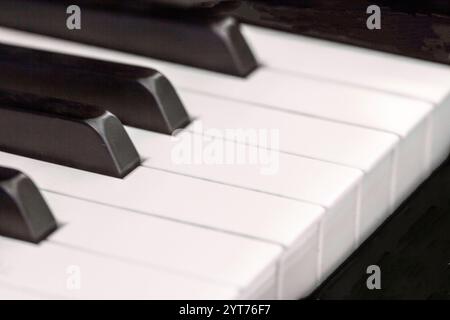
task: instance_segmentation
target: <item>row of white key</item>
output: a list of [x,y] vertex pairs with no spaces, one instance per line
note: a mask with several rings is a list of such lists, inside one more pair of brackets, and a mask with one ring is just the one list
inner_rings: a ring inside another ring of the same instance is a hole
[[[357,213],[356,240],[359,244],[386,216],[392,209],[395,147],[400,139],[395,135],[298,115],[287,115],[282,112],[255,107],[247,104],[227,101],[181,90],[185,103],[196,118],[201,119],[190,126],[188,130],[201,134],[214,136],[215,132],[222,133],[230,129],[244,129],[263,130],[274,129],[279,130],[279,148],[284,154],[280,154],[280,160],[284,160],[283,167],[299,169],[303,168],[302,172],[296,180],[303,180],[310,174],[314,175],[318,188],[309,191],[319,192],[322,197],[329,193],[323,185],[323,180],[329,179],[327,167],[337,171],[337,167],[322,165],[321,172],[315,172],[303,163],[315,163],[304,158],[309,158],[358,169],[367,174],[361,183],[360,197],[361,209]],[[152,153],[152,144],[158,145],[158,149],[164,148],[168,151],[158,155],[170,155],[170,149],[177,145],[178,141],[172,142],[165,136],[148,133],[141,130],[129,128],[129,132],[140,152],[147,157]],[[212,174],[208,174],[208,168],[184,168],[180,165],[174,165],[167,159],[159,159],[152,156],[146,163],[150,165],[183,172],[191,173],[195,170],[197,175],[211,178]],[[294,191],[283,192],[284,195],[297,194],[297,198],[315,202],[329,207],[329,202],[309,196],[301,197],[302,191],[298,188]],[[278,172],[280,181],[288,181],[295,171],[289,172]],[[242,174],[231,174],[219,180],[224,181],[228,178],[240,176]],[[217,180],[221,172],[215,172],[210,168],[211,173],[215,174]],[[248,139],[241,140],[237,137],[238,142],[249,143]],[[296,161],[293,165],[288,166],[289,162]],[[297,155],[303,158],[293,157],[288,155]],[[335,191],[336,185],[330,185]],[[341,167],[339,171],[346,171]]]
[[[324,211],[321,207],[252,191],[142,167],[136,170],[123,180],[95,174],[5,153],[0,153],[0,163],[27,172],[40,188],[49,191],[121,208],[144,215],[152,215],[186,223],[203,228],[226,231],[233,234],[273,243],[293,250],[292,255],[290,250],[285,251],[281,259],[283,266],[286,270],[281,272],[278,285],[282,287],[280,296],[293,297],[309,292],[317,283],[317,274],[319,231],[319,220],[323,215]],[[76,230],[78,237],[83,237],[83,228]],[[66,201],[67,211],[71,207]],[[127,221],[124,217],[122,228]],[[155,264],[159,264],[157,255]],[[64,226],[59,232],[64,233]],[[243,251],[243,255],[250,253]],[[163,248],[165,244],[159,243]],[[215,241],[210,241],[213,246]]]
[[[354,236],[354,228],[369,229],[382,220],[392,207],[394,201],[398,201],[420,182],[432,162],[428,164],[426,150],[435,150],[431,146],[432,137],[427,137],[432,131],[428,119],[432,109],[432,104],[381,93],[346,87],[330,83],[325,86],[318,82],[263,69],[247,80],[242,80],[192,69],[120,54],[112,54],[95,49],[77,48],[84,54],[100,54],[103,58],[154,66],[167,74],[174,82],[187,89],[180,91],[188,109],[208,128],[266,128],[270,125],[281,129],[281,150],[288,152],[280,155],[280,168],[292,168],[296,171],[273,179],[263,179],[249,168],[228,167],[226,172],[209,168],[199,170],[193,166],[175,166],[167,159],[169,142],[167,137],[132,129],[129,130],[140,152],[147,160],[144,165],[205,179],[217,181],[318,204],[315,209],[316,216],[331,217],[328,223],[322,223],[322,236],[310,236],[311,243],[317,238],[321,239],[318,267],[319,277],[323,276],[320,264],[325,263],[325,276],[359,241],[359,235]],[[313,255],[312,249],[297,248],[305,243],[305,239],[285,241],[271,235],[269,230],[256,234],[249,229],[225,223],[188,217],[179,217],[177,213],[169,213],[166,217],[272,241],[286,247],[290,260],[285,258],[281,268],[285,275],[283,283],[289,283],[296,278],[303,281],[309,277],[298,278],[298,273],[286,268],[305,254]],[[304,284],[302,290],[293,285],[288,288],[281,282],[281,297],[290,297],[307,292],[314,284]],[[62,187],[57,182],[55,190],[95,201],[80,190]],[[308,117],[280,112],[284,110],[355,124],[359,127],[325,121]],[[283,177],[288,178],[293,174],[302,183],[297,191],[294,185],[285,188]],[[212,98],[192,92],[199,91],[208,94],[248,102],[241,103]],[[272,82],[277,85],[273,92],[261,92],[263,85]],[[124,207],[145,212],[149,208],[132,205],[130,200]],[[335,178],[328,191],[320,189],[330,176]],[[333,152],[333,147],[344,144],[348,147],[347,152]],[[25,166],[32,173],[38,169],[24,160]],[[166,216],[162,207],[157,207],[153,214]],[[331,94],[330,98],[315,94],[321,90]],[[298,94],[294,93],[296,88],[310,88]],[[342,199],[342,206],[352,208],[344,211],[337,206]],[[374,197],[374,190],[383,190],[380,197]],[[158,145],[166,148],[165,152],[156,152]],[[395,187],[396,181],[405,182],[405,186]],[[321,143],[311,143],[315,139],[305,139],[316,136]],[[237,208],[236,214],[248,213],[241,208]],[[314,223],[309,220],[309,230],[314,230]],[[293,144],[291,137],[298,137],[298,144]],[[281,232],[288,226],[282,224],[277,230]],[[320,130],[330,127],[324,134],[319,135]],[[368,127],[387,132],[364,129],[360,127]],[[105,204],[115,203],[104,197]],[[323,159],[326,163],[305,158]],[[292,235],[302,233],[298,230],[292,230]],[[44,175],[37,180],[38,184],[45,179]],[[279,208],[271,207],[275,211],[284,212]],[[314,172],[313,181],[307,179]],[[312,267],[302,264],[307,271]],[[326,234],[333,238],[323,240]],[[48,186],[52,185],[51,180],[43,186]],[[124,206],[119,200],[116,206]],[[372,113],[372,117],[361,116]],[[304,158],[289,154],[303,155]],[[341,114],[348,116],[342,120]],[[355,141],[348,140],[352,136]]]
[[288,73],[307,74],[319,79],[328,79],[332,81],[346,83],[352,86],[360,86],[424,101],[430,103],[433,108],[430,127],[429,167],[435,168],[447,157],[450,149],[450,128],[448,124],[450,117],[450,68],[446,66],[410,58],[398,56],[326,41],[316,40],[308,37],[294,36],[287,33],[269,30],[253,26],[245,25],[242,30],[260,61],[269,67],[281,70]]
[[[145,145],[134,139],[141,154],[150,158],[146,163],[161,168],[209,179],[232,184],[275,194],[322,204],[327,207],[327,213],[323,218],[320,240],[323,243],[319,249],[318,276],[320,277],[329,272],[344,258],[351,252],[355,245],[355,240],[353,232],[358,211],[357,207],[360,190],[356,186],[359,182],[361,173],[357,170],[305,158],[283,154],[280,155],[280,171],[276,176],[266,177],[261,175],[250,166],[231,166],[223,168],[188,165],[173,165],[169,156],[171,147],[170,137],[141,131],[141,137],[146,137]],[[47,189],[51,185],[54,191],[73,195],[94,201],[104,199],[104,203],[114,203],[108,197],[119,198],[110,192],[111,186],[106,187],[99,185],[99,189],[106,189],[109,195],[105,198],[100,196],[94,189],[79,186],[79,190],[62,188],[61,180],[42,186]],[[137,210],[137,207],[130,207],[129,201],[133,199],[140,201],[136,190],[137,184],[130,182],[128,189],[132,194],[126,193],[122,194],[121,199],[116,205]],[[33,172],[37,169],[19,166],[28,172]],[[42,172],[48,177],[50,171],[45,167]],[[21,158],[24,163],[30,163],[34,160]],[[65,174],[69,181],[76,180]],[[16,166],[20,165],[20,161],[15,160]],[[325,264],[323,273],[320,264]],[[305,278],[314,279],[312,274]],[[115,180],[119,185],[128,186]],[[44,176],[35,179],[39,182]],[[7,162],[5,154],[2,161]],[[42,163],[51,168],[53,165]],[[141,179],[143,186],[146,179]],[[79,193],[82,188],[85,193]],[[175,195],[182,193],[174,191]],[[145,205],[142,210],[150,206]],[[199,205],[190,207],[195,209]]]
[[386,92],[390,92],[431,102],[437,104],[442,103],[449,94],[449,88],[448,81],[450,73],[450,69],[445,66],[416,59],[399,56],[329,41],[318,40],[310,37],[296,35],[249,25],[242,25],[242,31],[258,59],[263,64],[287,72],[308,75],[317,78],[330,79],[356,86],[360,86]]
[[[95,255],[111,259],[107,274],[115,278],[114,266],[117,261],[125,260],[154,270],[148,271],[156,273],[163,271],[197,279],[201,282],[212,282],[217,287],[231,288],[242,297],[248,296],[272,298],[276,298],[277,289],[276,276],[276,264],[282,251],[281,246],[227,234],[143,215],[138,213],[110,207],[55,194],[44,191],[45,197],[60,224],[58,231],[51,235],[47,242],[37,247],[30,246],[25,253],[45,251],[50,243],[65,247],[65,251],[77,250],[88,259],[96,260]],[[20,261],[24,266],[37,265],[30,260],[33,256],[21,255],[20,242],[11,240],[10,246],[20,249],[15,251],[11,249],[8,256],[4,256],[2,251],[3,272],[0,272],[0,281],[8,281],[62,296],[102,298],[101,285],[111,292],[111,296],[131,297],[136,294],[131,288],[117,294],[114,280],[110,286],[97,282],[95,278],[83,280],[84,275],[101,271],[94,269],[90,264],[85,265],[75,257],[66,261],[56,254],[51,260],[37,259],[40,264],[35,273],[33,268],[27,271],[17,265]],[[80,285],[80,292],[71,292],[71,288],[53,285],[54,283],[65,283],[71,279],[66,270],[73,266],[79,267],[81,282],[93,282],[88,286]],[[140,298],[153,298],[157,296],[158,288],[152,287]],[[44,275],[53,284],[45,287],[40,281]],[[62,268],[57,270],[50,265],[55,263]],[[172,298],[178,298],[175,291]],[[89,258],[90,253],[94,258]],[[4,243],[0,241],[2,248]]]
[[400,139],[396,152],[396,161],[400,164],[397,168],[397,181],[395,193],[396,204],[407,196],[422,180],[427,173],[432,161],[437,162],[427,151],[433,141],[428,141],[432,127],[431,115],[432,107],[430,103],[365,89],[345,86],[340,84],[324,82],[278,72],[263,67],[244,80],[215,74],[209,72],[180,67],[158,62],[154,67],[159,68],[179,87],[235,101],[239,101],[276,110],[283,110],[291,114],[300,114],[378,130],[396,135]]

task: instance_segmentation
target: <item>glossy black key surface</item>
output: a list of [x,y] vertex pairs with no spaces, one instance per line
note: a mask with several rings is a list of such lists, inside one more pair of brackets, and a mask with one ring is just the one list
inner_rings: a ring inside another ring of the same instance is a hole
[[44,239],[57,228],[56,222],[48,206],[37,188],[31,180],[24,174],[16,170],[4,167],[0,167],[0,235],[25,241],[34,243],[38,243]]
[[177,129],[184,127],[191,121],[175,90],[167,78],[157,71],[151,69],[114,63],[86,58],[0,44],[0,89],[14,90],[26,93],[37,94],[42,94],[49,97],[98,106],[116,115],[124,124],[161,133],[171,134]]
[[0,90],[0,150],[3,151],[79,169],[120,178],[124,177],[140,164],[140,158],[135,148],[120,121],[113,115],[96,107],[71,102],[15,92]]
[[[215,7],[216,14],[231,15],[244,22],[289,32],[358,46],[450,65],[450,1],[446,0],[276,0],[243,0],[223,3]],[[369,15],[365,12],[370,5],[379,5],[381,9],[381,30],[369,30],[365,24]]]
[[[102,2],[78,1],[18,0],[0,0],[0,25],[9,27],[95,45],[165,60],[238,76],[246,76],[257,67],[256,61],[243,37],[240,32],[238,23],[232,18],[215,16],[205,10],[137,10],[133,6],[125,7],[126,1],[119,7]],[[77,3],[81,9],[81,29],[69,30],[65,24],[68,18],[67,7]]]

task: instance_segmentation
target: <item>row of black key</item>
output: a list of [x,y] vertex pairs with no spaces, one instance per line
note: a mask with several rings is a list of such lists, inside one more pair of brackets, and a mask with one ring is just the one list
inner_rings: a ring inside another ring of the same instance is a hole
[[167,78],[157,71],[152,69],[133,66],[74,56],[8,45],[0,44],[0,88],[39,95],[43,93],[49,97],[81,103],[95,105],[111,112],[118,116],[124,124],[161,133],[170,134],[189,123],[189,117],[175,90]]
[[[130,126],[165,134],[171,134],[176,130],[189,124],[190,118],[170,81],[156,70],[4,44],[0,44],[0,150],[32,158],[118,178],[122,178],[140,165],[140,158],[122,123]],[[138,19],[114,10],[121,3],[111,0],[100,3],[103,8],[107,4],[110,11],[97,7],[99,3],[91,0],[88,9],[83,12],[89,34],[78,33],[76,40],[153,56],[217,71],[243,76],[253,70],[257,64],[241,35],[234,20],[217,18],[190,19],[186,21],[178,21],[176,15],[161,12],[149,18]],[[39,243],[57,228],[57,223],[39,190],[27,176],[17,170],[0,167],[0,235],[35,243]],[[42,16],[37,25],[12,25],[30,31],[46,33],[41,27],[49,27],[50,34],[61,36],[53,26],[60,21],[64,1],[22,1],[25,7],[15,1],[0,1],[0,19],[4,25],[9,25],[8,20],[11,16],[15,22],[26,21],[29,14]],[[111,34],[90,32],[105,22],[110,23],[116,19],[129,25],[130,30],[123,30],[123,23],[116,29],[110,24]],[[220,1],[194,1],[172,0],[170,4],[184,9],[193,6],[214,5]],[[163,1],[142,0],[133,3],[138,6],[159,5]],[[156,31],[143,34],[133,32],[141,27]],[[208,48],[207,60],[202,51],[205,44]],[[183,52],[183,56],[173,54],[177,51]],[[179,42],[173,36],[184,40]]]
[[189,123],[189,116],[171,84],[165,77],[155,70],[84,58],[5,45],[0,45],[0,127],[0,150],[80,169],[122,178],[140,164],[139,156],[124,129],[122,123],[156,132],[170,134]]

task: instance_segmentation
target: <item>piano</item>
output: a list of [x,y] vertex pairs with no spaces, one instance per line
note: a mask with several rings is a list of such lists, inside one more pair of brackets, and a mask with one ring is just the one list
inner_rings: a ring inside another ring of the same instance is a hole
[[[0,299],[263,299],[352,298],[342,287],[365,286],[367,264],[377,264],[397,229],[392,225],[405,226],[404,207],[415,206],[415,190],[438,175],[450,151],[450,11],[447,1],[377,1],[381,11],[381,30],[369,30],[366,26],[368,1],[278,1],[140,0],[130,1],[0,0]],[[66,26],[69,5],[80,7],[80,28],[71,29]],[[441,183],[431,194],[449,185]]]

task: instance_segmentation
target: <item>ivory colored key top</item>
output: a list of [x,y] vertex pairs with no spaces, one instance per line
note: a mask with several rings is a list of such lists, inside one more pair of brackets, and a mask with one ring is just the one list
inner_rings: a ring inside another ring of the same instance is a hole
[[280,258],[282,246],[224,233],[144,215],[134,212],[80,200],[47,192],[45,192],[45,197],[58,219],[64,226],[48,240],[124,260],[139,263],[197,278],[239,287],[242,294],[250,294],[273,299],[277,298],[277,263]]
[[[317,283],[318,262],[321,255],[318,251],[319,241],[319,225],[325,215],[323,207],[252,191],[142,167],[138,169],[124,179],[116,179],[106,176],[89,173],[36,160],[0,152],[0,165],[14,163],[16,167],[26,170],[38,185],[42,189],[133,211],[147,215],[152,215],[213,229],[225,231],[230,233],[267,241],[283,245],[286,249],[281,261],[282,275],[280,297],[300,297],[310,292]],[[348,233],[340,232],[326,236],[347,239],[352,230]],[[335,252],[330,248],[330,260],[341,253],[342,247]],[[332,219],[326,229],[333,227],[339,228],[339,223]],[[342,221],[342,215],[348,217],[348,211],[343,211],[336,218],[338,222]]]
[[2,251],[0,261],[8,264],[4,271],[0,273],[0,282],[30,290],[34,290],[48,294],[70,299],[234,299],[239,297],[238,289],[232,286],[220,285],[194,278],[187,277],[172,273],[114,259],[104,257],[61,245],[45,242],[38,247],[14,240],[0,238],[0,247]]

